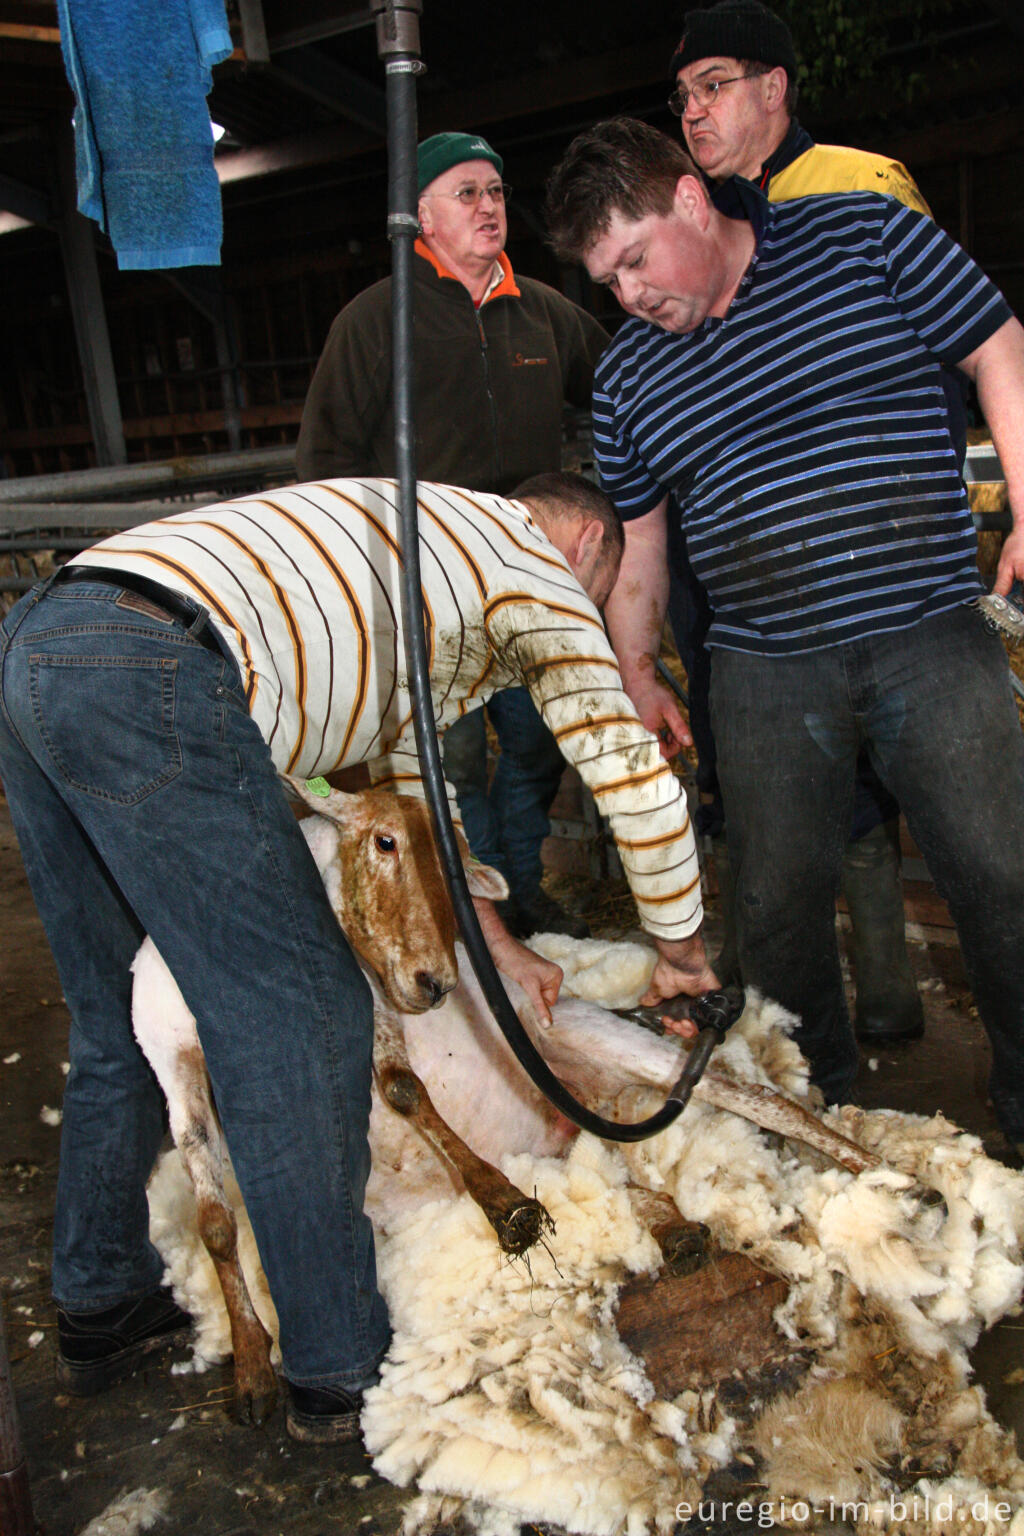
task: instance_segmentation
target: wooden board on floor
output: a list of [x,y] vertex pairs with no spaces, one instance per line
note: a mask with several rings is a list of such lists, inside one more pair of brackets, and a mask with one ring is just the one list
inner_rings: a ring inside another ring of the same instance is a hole
[[773,1312],[788,1296],[788,1284],[738,1253],[720,1253],[693,1274],[643,1276],[630,1280],[620,1289],[616,1324],[620,1337],[644,1362],[658,1395],[671,1399],[687,1387],[713,1384],[737,1372],[759,1371],[788,1347],[773,1321]]

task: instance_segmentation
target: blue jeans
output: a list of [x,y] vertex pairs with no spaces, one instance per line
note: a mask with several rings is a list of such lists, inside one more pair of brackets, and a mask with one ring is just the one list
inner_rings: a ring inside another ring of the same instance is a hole
[[55,957],[72,1021],[54,1235],[53,1292],[59,1306],[88,1313],[146,1293],[159,1285],[163,1265],[149,1241],[145,1186],[165,1130],[162,1095],[131,1031],[129,966],[144,933],[152,935],[197,1020],[217,1102],[279,1316],[285,1375],[298,1384],[359,1388],[372,1379],[390,1338],[386,1310],[377,1288],[373,1233],[361,1206],[369,1169],[368,1126],[373,1028],[370,991],[341,932],[264,742],[247,711],[235,663],[196,642],[207,621],[201,607],[191,628],[117,606],[118,587],[86,582],[35,588],[0,625],[0,770],[31,888]]
[[[525,687],[496,692],[484,705],[448,728],[443,745],[445,775],[455,790],[467,840],[475,857],[504,874],[513,897],[528,903],[537,893],[542,879],[541,844],[550,831],[548,813],[567,763]],[[501,753],[488,790],[485,709],[494,727]]]
[[799,1042],[812,1063],[813,1077],[831,1101],[847,1097],[857,1068],[857,1053],[847,1013],[835,936],[834,907],[844,846],[848,840],[857,754],[864,744],[882,781],[899,800],[912,834],[957,925],[966,972],[994,1053],[990,1092],[1002,1128],[1012,1140],[1024,1140],[1024,742],[1012,698],[1005,651],[973,609],[963,606],[904,630],[790,657],[764,658],[715,648],[712,663],[712,717],[728,817],[729,852],[736,883],[737,938],[743,978],[800,1016]]

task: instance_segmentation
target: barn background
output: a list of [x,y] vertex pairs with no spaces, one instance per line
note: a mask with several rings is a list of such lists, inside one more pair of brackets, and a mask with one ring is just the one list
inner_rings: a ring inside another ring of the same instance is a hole
[[[383,78],[368,6],[344,0],[242,0],[229,4],[236,55],[216,68],[210,113],[227,131],[215,155],[226,217],[222,266],[158,273],[118,272],[109,243],[74,211],[68,91],[52,0],[0,0],[0,599],[87,541],[86,529],[133,519],[139,500],[197,495],[287,481],[306,389],[333,314],[354,294],[387,272]],[[237,1429],[223,1417],[229,1374],[171,1377],[158,1368],[91,1404],[55,1395],[48,1258],[67,1017],[0,799],[0,1284],[36,1511],[50,1536],[76,1536],[122,1488],[165,1487],[173,1499],[165,1529],[229,1536],[397,1532],[405,1496],[377,1480],[358,1447],[325,1455],[287,1442],[279,1416],[262,1432]],[[940,223],[960,240],[1024,315],[1024,6],[1014,0],[778,0],[808,65],[799,115],[817,138],[891,153],[910,167]],[[674,133],[665,72],[688,6],[659,0],[632,7],[604,0],[529,0],[493,9],[468,0],[423,0],[420,133],[455,127],[483,132],[503,155],[511,186],[509,251],[515,268],[563,289],[614,329],[618,316],[581,272],[559,268],[543,244],[543,180],[573,134],[603,115],[630,112]],[[985,1138],[996,1134],[983,1090],[989,1057],[942,904],[907,848],[909,946],[929,1021],[923,1042],[863,1060],[861,1101],[929,1112],[939,1107]],[[562,791],[559,859],[575,901],[600,932],[620,933],[628,911],[608,867],[586,842],[587,813],[570,780]],[[1022,1329],[1009,1322],[981,1342],[976,1363],[998,1416],[1024,1429]],[[566,421],[566,461],[586,462],[586,423]],[[997,479],[975,505],[997,520],[1006,503]]]
[[[210,113],[227,131],[215,154],[226,216],[222,266],[163,273],[117,272],[108,242],[71,211],[69,146],[72,100],[62,66],[53,0],[0,0],[0,211],[0,349],[0,465],[7,476],[37,475],[126,459],[130,462],[294,443],[306,388],[332,317],[346,300],[387,271],[383,76],[367,5],[347,0],[229,0],[237,55],[215,69]],[[1018,0],[780,0],[807,66],[800,115],[818,139],[888,152],[906,162],[942,224],[1003,288],[1016,312],[1024,311],[1024,106],[1021,101],[1024,11]],[[540,212],[544,179],[575,131],[621,110],[675,133],[666,71],[688,7],[679,0],[648,0],[642,7],[602,0],[528,0],[493,8],[471,0],[425,0],[421,31],[426,70],[419,91],[421,135],[454,127],[484,133],[505,157],[505,178],[512,186],[509,250],[514,267],[559,286],[614,326],[615,303],[579,273],[558,267],[544,245]],[[76,318],[73,296],[85,285],[100,298]]]

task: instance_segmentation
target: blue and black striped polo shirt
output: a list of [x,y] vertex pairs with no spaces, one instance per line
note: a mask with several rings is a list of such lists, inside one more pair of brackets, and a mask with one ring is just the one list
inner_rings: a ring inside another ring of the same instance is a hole
[[715,609],[708,644],[768,655],[805,651],[911,625],[977,595],[976,538],[948,427],[938,364],[961,361],[1011,317],[1003,297],[968,256],[929,219],[886,196],[852,193],[769,205],[751,190],[745,200],[757,235],[756,254],[724,319],[709,318],[691,334],[675,335],[633,318],[622,327],[598,366],[594,395],[594,437],[602,483],[626,520],[652,510],[668,491],[680,507],[689,557]]

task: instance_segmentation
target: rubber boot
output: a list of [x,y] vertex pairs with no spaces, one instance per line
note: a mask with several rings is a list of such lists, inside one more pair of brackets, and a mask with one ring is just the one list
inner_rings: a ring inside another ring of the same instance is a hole
[[852,954],[856,988],[855,1032],[859,1040],[882,1044],[913,1040],[924,1034],[923,1010],[907,954],[897,818],[873,828],[865,837],[848,844],[843,861],[842,884],[852,926]]
[[740,976],[735,918],[735,885],[725,835],[720,835],[711,839],[716,879],[718,887],[718,905],[722,923],[722,938],[719,953],[712,961],[712,967],[723,987],[740,983]]

